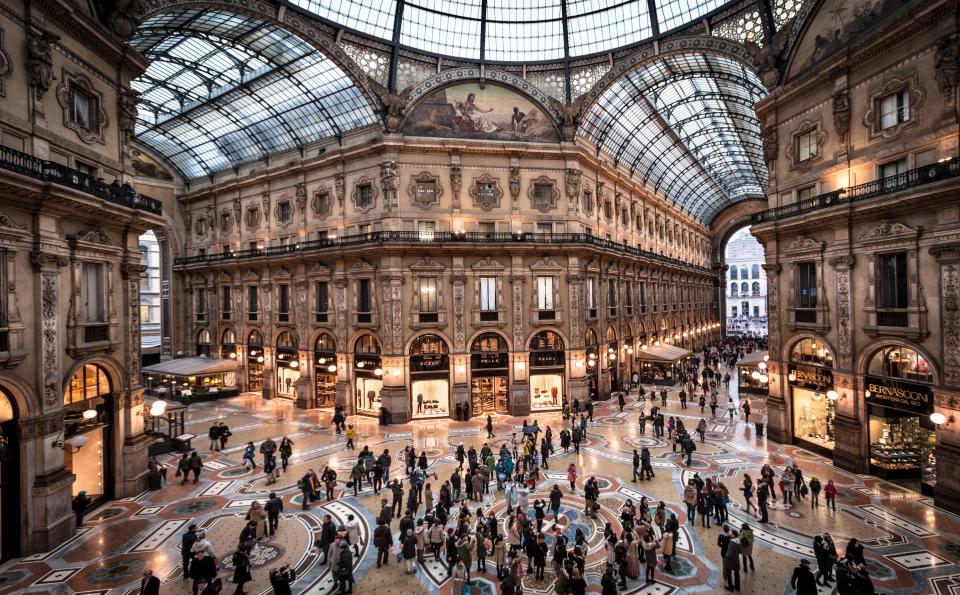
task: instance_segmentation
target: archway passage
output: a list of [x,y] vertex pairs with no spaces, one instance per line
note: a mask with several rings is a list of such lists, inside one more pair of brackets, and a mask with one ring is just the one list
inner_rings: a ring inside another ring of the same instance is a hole
[[[21,511],[19,472],[19,437],[17,425],[17,412],[14,398],[0,386],[0,505],[3,511]],[[20,515],[0,515],[0,562],[20,555]]]
[[764,259],[763,247],[750,233],[749,225],[734,232],[727,241],[723,249],[723,280],[725,329],[728,335],[755,337],[765,337],[768,331],[767,314],[767,293],[766,276],[763,269]]

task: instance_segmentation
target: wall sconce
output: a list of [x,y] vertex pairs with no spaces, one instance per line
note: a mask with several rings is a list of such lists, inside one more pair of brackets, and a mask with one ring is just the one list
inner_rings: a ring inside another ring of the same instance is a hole
[[769,355],[764,355],[763,360],[765,362],[769,361]]
[[617,360],[616,359],[616,354],[614,353],[610,353],[608,356],[611,361]]
[[394,368],[392,372],[392,374],[395,378],[399,378],[402,374],[402,370],[399,368]]
[[461,365],[459,366],[457,366],[456,371],[458,374],[462,374],[465,373],[465,367]]
[[757,365],[760,370],[764,370],[768,367],[767,366],[765,362],[761,362]]
[[99,415],[95,409],[88,409],[83,411],[82,415],[84,420],[91,420],[97,417]]
[[760,374],[758,379],[760,383],[765,384],[769,382],[769,377],[765,374]]
[[835,402],[836,401],[845,398],[846,396],[845,394],[841,395],[836,391],[831,389],[831,390],[827,391],[826,395],[828,399]]
[[362,360],[358,360],[360,361],[357,361],[356,366],[358,368],[363,368],[365,364],[366,363]]
[[580,369],[584,368],[584,362],[580,360],[578,360],[577,362],[576,360],[575,366]]
[[634,350],[632,347],[628,347],[627,349],[627,353],[632,355],[633,353],[634,355]]
[[237,358],[237,354],[236,352],[232,352],[227,356],[231,359],[235,359]]
[[796,376],[793,372],[789,373],[788,378],[789,381],[792,382],[796,381]]
[[86,435],[81,434],[77,435],[66,441],[62,439],[63,433],[61,430],[56,439],[52,442],[51,447],[55,448],[59,448],[71,454],[77,453],[86,443],[88,439]]
[[299,363],[297,359],[294,359],[289,362],[288,366],[293,369],[295,369],[299,367]]
[[332,364],[327,367],[327,371],[330,373],[336,373],[337,371],[337,366],[334,364]]
[[596,362],[594,359],[590,359],[588,363],[588,365],[592,368],[596,366]]
[[374,374],[379,377],[382,377],[384,372],[382,368],[380,367],[378,367],[374,369]]
[[264,361],[264,357],[262,356],[258,356],[257,358],[257,362],[259,363],[263,363]]
[[946,427],[952,424],[956,420],[952,414],[948,417],[942,413],[938,412],[930,413],[930,419],[932,423],[939,427]]

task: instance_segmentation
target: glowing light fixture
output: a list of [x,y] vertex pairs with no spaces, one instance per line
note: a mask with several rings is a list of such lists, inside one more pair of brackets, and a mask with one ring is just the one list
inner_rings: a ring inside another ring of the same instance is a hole
[[96,418],[98,415],[95,409],[88,409],[83,411],[82,415],[85,420],[90,420]]

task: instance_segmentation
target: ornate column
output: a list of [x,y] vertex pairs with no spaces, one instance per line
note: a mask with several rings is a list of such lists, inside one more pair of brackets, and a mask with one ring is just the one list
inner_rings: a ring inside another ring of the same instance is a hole
[[470,365],[470,357],[466,343],[465,317],[466,319],[465,290],[466,276],[461,263],[459,267],[455,268],[452,276],[453,296],[453,354],[451,358],[451,365],[454,370],[452,392],[451,416],[455,410],[456,403],[470,403],[470,390],[467,373]]
[[869,473],[869,463],[864,454],[867,447],[865,443],[864,423],[866,419],[866,407],[865,400],[855,386],[857,381],[853,365],[853,330],[855,323],[851,301],[851,269],[856,262],[853,255],[839,255],[830,258],[828,262],[834,268],[836,277],[837,355],[836,367],[833,373],[834,379],[834,389],[844,397],[835,403],[836,413],[834,424],[834,432],[836,439],[833,455],[835,466],[857,473]]
[[935,389],[935,410],[954,420],[938,428],[936,453],[937,463],[937,485],[935,491],[935,504],[960,514],[960,242],[931,247],[930,253],[937,257],[940,273],[940,289],[943,385],[947,388],[941,390]]
[[770,374],[775,375],[777,382],[771,382],[767,402],[767,433],[769,438],[782,443],[791,442],[791,435],[789,405],[786,398],[787,378],[785,373],[786,367],[779,365],[781,351],[780,334],[780,323],[779,274],[781,267],[778,263],[761,265],[767,276],[768,316],[768,339],[770,359]]
[[124,352],[128,379],[128,389],[121,394],[116,414],[116,419],[119,426],[115,432],[123,437],[122,452],[118,466],[117,488],[116,493],[117,497],[125,497],[138,494],[147,488],[147,462],[150,439],[144,432],[144,418],[141,414],[144,401],[140,370],[141,364],[140,334],[139,329],[140,289],[141,277],[146,269],[137,262],[126,262],[121,265],[122,277],[125,283],[125,298],[129,309],[124,321],[127,328]]
[[262,380],[262,398],[269,400],[274,398],[276,390],[275,386],[276,380],[276,365],[274,359],[276,355],[275,343],[273,339],[274,333],[273,300],[273,284],[268,276],[262,283],[260,288],[264,322],[263,333],[264,347],[264,360]]
[[588,380],[586,376],[586,353],[583,347],[585,337],[584,322],[584,306],[582,298],[585,275],[579,272],[575,272],[567,275],[569,299],[570,341],[568,356],[569,363],[568,370],[568,387],[569,393],[567,397],[568,403],[577,398],[583,404],[589,399]]
[[355,402],[351,385],[353,361],[351,347],[348,343],[347,308],[347,281],[343,268],[342,261],[337,266],[337,270],[333,277],[333,298],[335,306],[334,316],[338,349],[338,373],[335,390],[336,394],[336,402],[342,406],[348,415],[355,413]]
[[[298,340],[299,377],[294,384],[297,408],[310,408],[316,406],[316,388],[314,376],[314,367],[312,346],[309,342],[310,336],[310,328],[308,323],[309,309],[308,301],[309,293],[309,284],[304,280],[299,280],[294,284],[295,318]],[[300,185],[298,185],[298,201],[300,193]],[[301,269],[298,273],[302,275],[306,273]]]
[[[383,343],[383,352],[382,365],[384,372],[381,392],[382,406],[389,410],[393,423],[405,423],[410,420],[411,406],[405,378],[406,359],[403,349],[402,289],[403,277],[398,274],[387,274],[379,278],[382,289],[383,302],[381,329],[380,337]],[[399,370],[401,374],[395,374]]]
[[509,410],[511,415],[520,416],[528,415],[530,411],[530,401],[528,355],[525,343],[525,336],[523,320],[524,300],[523,290],[525,279],[522,273],[516,271],[508,278],[511,284],[512,304],[512,335],[513,347],[511,355],[511,361],[513,375],[510,387],[510,405]]

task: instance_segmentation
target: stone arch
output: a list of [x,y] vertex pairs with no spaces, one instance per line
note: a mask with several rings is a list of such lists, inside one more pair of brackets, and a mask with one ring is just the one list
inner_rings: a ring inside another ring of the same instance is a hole
[[13,399],[18,421],[21,420],[32,418],[42,414],[37,396],[34,392],[30,384],[24,381],[16,375],[4,372],[0,372],[0,386],[9,397]]
[[356,353],[356,349],[359,342],[366,336],[371,336],[376,340],[379,350],[380,355],[383,355],[384,347],[384,343],[379,335],[374,332],[364,330],[360,331],[356,331],[351,337],[348,342],[350,349],[349,353],[353,354]]
[[324,335],[328,335],[333,339],[336,350],[339,352],[340,346],[339,342],[335,333],[329,331],[330,329],[321,328],[313,331],[309,336],[309,343],[303,348],[311,351],[315,349],[316,344],[320,337]]
[[828,339],[816,334],[808,332],[800,332],[789,337],[784,343],[781,362],[790,362],[793,350],[799,342],[805,339],[811,339],[823,343],[826,348],[830,351],[835,367],[837,364],[838,351]]
[[[140,22],[159,14],[188,10],[222,10],[254,17],[283,28],[300,37],[341,68],[362,93],[374,113],[381,113],[381,103],[365,72],[336,42],[337,31],[314,18],[304,14],[298,9],[292,6],[286,6],[284,10],[278,10],[278,6],[271,2],[245,2],[241,0],[166,0],[162,2],[155,2],[138,15]],[[378,118],[381,130],[385,130],[382,118]]]
[[502,332],[496,329],[481,329],[470,336],[466,343],[467,348],[469,353],[474,341],[482,335],[493,334],[500,336],[506,343],[507,347],[507,352],[510,352],[511,346],[511,339]]
[[524,344],[529,352],[531,342],[534,337],[542,332],[550,331],[558,335],[564,344],[564,351],[570,350],[570,343],[567,336],[559,329],[555,327],[544,327],[542,328],[538,328],[529,334]]
[[445,342],[448,352],[451,352],[453,343],[448,336],[437,329],[427,329],[422,332],[418,332],[412,336],[405,342],[403,355],[410,355],[410,349],[414,341],[424,336],[433,335],[438,337]]
[[856,363],[855,371],[860,374],[868,374],[867,368],[871,359],[881,348],[889,346],[896,346],[908,348],[916,352],[924,358],[929,366],[934,377],[933,385],[939,385],[942,377],[941,372],[936,361],[930,352],[921,346],[915,343],[897,338],[889,337],[884,337],[872,341],[861,348],[858,355]]
[[130,388],[124,381],[126,377],[123,366],[114,358],[110,356],[100,354],[88,357],[75,361],[64,376],[59,394],[59,398],[62,400],[64,391],[69,387],[69,383],[78,370],[87,364],[96,365],[104,369],[107,373],[109,377],[111,385],[111,393],[118,395]]

